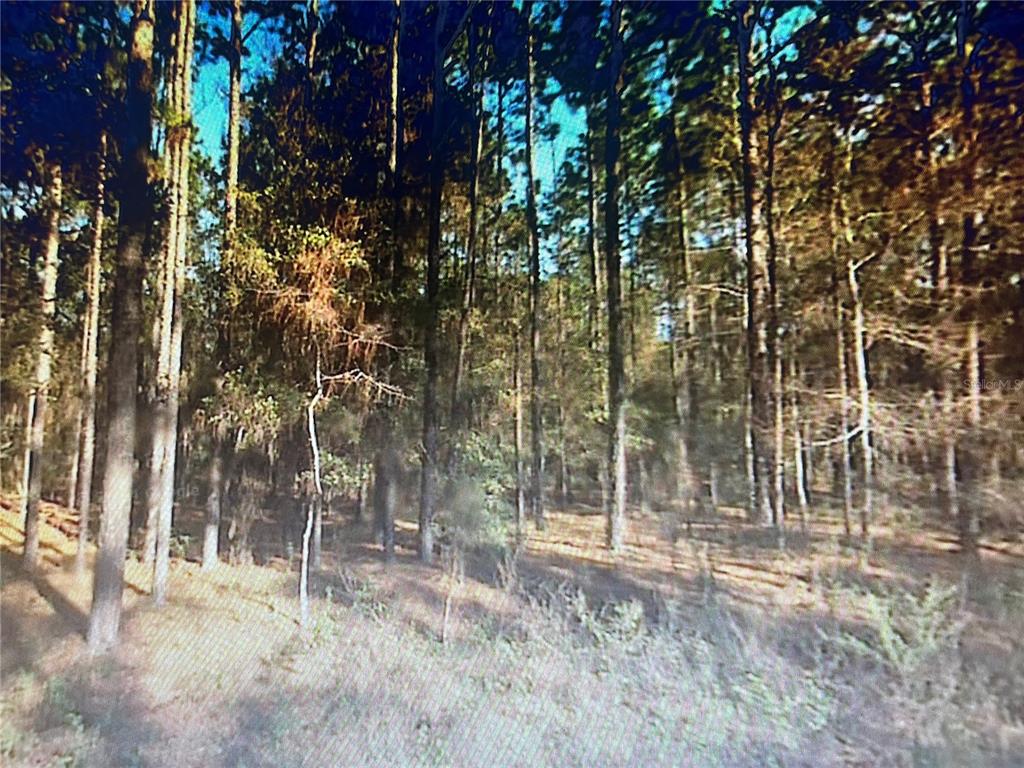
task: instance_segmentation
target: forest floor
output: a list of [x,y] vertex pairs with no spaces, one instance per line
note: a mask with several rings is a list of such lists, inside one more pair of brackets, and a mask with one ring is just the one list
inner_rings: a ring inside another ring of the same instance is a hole
[[[16,497],[0,501],[0,633],[0,757],[5,765],[186,766],[596,766],[611,765],[734,766],[1018,766],[1024,747],[1024,541],[985,541],[976,560],[959,554],[953,537],[878,527],[870,555],[844,541],[837,523],[817,520],[805,532],[791,531],[782,550],[774,533],[727,514],[689,526],[635,513],[624,553],[614,560],[602,547],[604,522],[596,510],[582,506],[550,514],[545,532],[531,531],[515,564],[475,557],[461,584],[414,559],[415,523],[400,520],[397,563],[385,567],[366,526],[348,521],[327,526],[322,570],[314,576],[313,627],[299,631],[295,561],[268,557],[259,565],[223,565],[204,573],[194,559],[197,537],[182,542],[172,566],[169,604],[157,611],[148,600],[150,570],[132,559],[128,565],[122,643],[117,653],[91,660],[83,646],[92,579],[73,574],[75,519],[67,509],[44,503],[43,566],[32,579],[19,568],[22,528]],[[445,642],[441,641],[445,598],[451,593],[453,609]]]

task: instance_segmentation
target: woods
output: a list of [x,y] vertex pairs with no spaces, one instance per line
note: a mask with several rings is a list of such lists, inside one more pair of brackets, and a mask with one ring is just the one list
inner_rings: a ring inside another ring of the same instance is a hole
[[539,540],[574,544],[565,517],[599,518],[612,572],[666,540],[674,553],[695,529],[740,528],[779,557],[799,557],[819,534],[870,567],[878,545],[927,535],[941,540],[969,584],[986,554],[1019,545],[1024,527],[1024,223],[1022,128],[1024,14],[1011,2],[689,3],[206,2],[22,3],[3,7],[2,488],[23,505],[22,569],[46,574],[40,530],[56,524],[50,501],[71,511],[77,578],[91,584],[87,639],[94,654],[119,646],[127,564],[144,563],[153,604],[173,606],[186,565],[279,567],[294,575],[300,627],[312,632],[328,574],[358,529],[388,574],[417,560],[449,578],[444,623],[477,554],[511,572]]

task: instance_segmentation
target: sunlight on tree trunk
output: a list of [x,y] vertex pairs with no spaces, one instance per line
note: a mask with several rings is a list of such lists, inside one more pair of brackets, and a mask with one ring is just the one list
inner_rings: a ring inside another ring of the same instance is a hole
[[151,117],[153,98],[153,4],[140,0],[134,6],[125,103],[125,133],[121,145],[124,161],[119,180],[125,193],[120,203],[112,320],[112,339],[109,365],[107,446],[103,485],[103,510],[99,534],[87,644],[92,652],[103,651],[116,643],[119,631],[132,495],[135,438],[136,392],[139,356],[137,340],[142,329],[142,287],[144,272],[143,252],[148,228],[152,219],[152,199],[149,184]]
[[31,429],[29,446],[25,518],[24,567],[31,574],[38,566],[40,534],[39,523],[42,488],[43,456],[48,400],[54,349],[54,317],[56,309],[56,290],[60,236],[59,228],[62,208],[62,176],[60,164],[50,163],[46,169],[47,222],[41,273],[41,319],[37,343],[37,353],[33,385],[34,406],[31,410]]

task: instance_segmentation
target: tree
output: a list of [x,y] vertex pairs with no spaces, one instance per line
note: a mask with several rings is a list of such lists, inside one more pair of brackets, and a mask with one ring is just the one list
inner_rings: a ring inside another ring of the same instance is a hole
[[161,287],[158,292],[161,297],[157,368],[157,400],[154,415],[150,480],[147,510],[147,537],[145,554],[149,557],[150,545],[155,549],[153,592],[155,602],[159,605],[166,601],[170,539],[173,514],[184,317],[183,306],[188,248],[189,175],[192,133],[191,114],[192,62],[194,57],[195,5],[191,0],[182,0],[176,7],[175,51],[170,63],[167,136],[168,197],[166,239],[162,256]]
[[605,162],[606,197],[605,204],[605,251],[608,327],[607,369],[608,373],[608,476],[612,485],[607,511],[607,543],[610,550],[619,551],[624,543],[626,491],[626,421],[625,417],[626,395],[621,277],[621,265],[619,251],[619,206],[618,202],[621,140],[620,131],[624,52],[622,36],[622,2],[613,0],[609,32],[610,50],[608,69]]
[[100,302],[102,286],[101,263],[104,241],[106,190],[106,163],[107,141],[105,132],[101,137],[96,173],[95,205],[92,225],[94,229],[88,268],[88,303],[82,338],[82,379],[81,408],[76,473],[77,478],[75,504],[79,514],[79,527],[74,569],[80,574],[84,573],[91,509],[96,433],[96,389],[97,385]]
[[427,317],[424,335],[424,374],[422,417],[422,452],[419,518],[419,555],[422,562],[429,563],[433,560],[433,527],[437,504],[439,431],[438,426],[438,394],[439,360],[438,349],[441,210],[443,180],[442,139],[443,111],[445,100],[444,62],[447,50],[443,38],[448,6],[442,2],[435,5],[430,147],[426,284]]
[[753,486],[751,493],[752,508],[748,511],[752,519],[772,520],[767,481],[773,470],[767,452],[768,442],[765,427],[769,422],[766,374],[768,341],[765,314],[768,269],[762,225],[762,198],[757,189],[758,149],[758,133],[755,127],[754,77],[752,51],[754,32],[760,11],[758,3],[740,3],[734,8],[738,69],[739,124],[741,149],[747,313],[746,326],[748,395],[751,424],[748,439],[753,460]]
[[525,7],[527,28],[526,67],[527,71],[525,117],[526,208],[527,226],[529,230],[530,278],[530,346],[531,376],[530,403],[532,468],[529,499],[531,516],[539,530],[544,528],[544,467],[542,391],[540,353],[541,335],[541,290],[540,249],[538,232],[536,194],[533,161],[535,127],[534,106],[534,35],[532,18],[533,6],[529,2]]
[[149,184],[151,117],[153,98],[153,9],[151,3],[138,0],[134,5],[128,53],[127,89],[125,99],[125,129],[121,141],[122,168],[119,177],[119,212],[112,324],[113,330],[109,364],[107,445],[103,484],[103,512],[98,540],[99,550],[94,573],[93,596],[87,643],[93,652],[105,650],[117,641],[121,616],[125,553],[127,549],[132,496],[139,338],[142,330],[142,284],[144,272],[143,256],[148,227],[152,217],[152,198]]

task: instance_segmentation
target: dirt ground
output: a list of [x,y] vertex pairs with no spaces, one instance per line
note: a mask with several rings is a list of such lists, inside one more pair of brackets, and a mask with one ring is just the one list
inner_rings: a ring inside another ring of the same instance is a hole
[[[604,518],[585,506],[549,514],[546,531],[529,530],[513,579],[522,589],[508,589],[509,573],[483,557],[469,566],[455,594],[449,641],[463,656],[444,656],[452,652],[439,647],[444,603],[450,584],[441,569],[422,566],[414,557],[415,527],[411,520],[399,520],[397,563],[385,566],[367,527],[350,521],[331,521],[325,534],[323,571],[314,578],[315,616],[312,634],[299,635],[295,563],[273,557],[260,565],[224,565],[203,573],[188,546],[172,563],[169,605],[158,611],[149,602],[150,570],[132,559],[127,568],[123,641],[116,654],[90,661],[84,643],[92,579],[73,572],[75,521],[69,510],[45,503],[42,531],[43,568],[29,579],[18,566],[22,539],[18,499],[0,498],[0,677],[7,723],[0,746],[13,765],[483,765],[489,747],[480,745],[472,758],[452,745],[486,737],[489,728],[516,730],[516,712],[496,709],[435,722],[423,703],[445,693],[436,681],[450,679],[452,698],[471,710],[479,700],[460,687],[475,678],[475,637],[514,635],[523,614],[523,594],[549,594],[570,583],[592,606],[634,600],[650,622],[669,606],[705,606],[709,598],[791,626],[833,620],[856,626],[871,607],[850,598],[837,605],[829,586],[836,582],[910,587],[932,580],[966,585],[964,600],[975,619],[962,641],[1002,668],[1024,668],[1016,616],[1000,611],[990,591],[1021,589],[1024,597],[1024,541],[985,541],[978,559],[967,564],[949,535],[897,533],[879,526],[869,556],[845,543],[837,522],[816,521],[807,531],[790,530],[783,550],[772,533],[748,524],[736,513],[689,525],[666,525],[664,518],[632,516],[625,553],[614,559],[603,549]],[[1024,712],[1002,713],[995,737],[1003,760],[1024,754]],[[328,740],[320,728],[343,710],[360,723],[359,733],[379,730],[383,741]],[[636,753],[583,752],[561,764],[661,763]],[[521,764],[549,764],[561,760],[533,745],[523,752],[503,752],[493,765],[509,763],[508,754],[525,755]],[[586,713],[536,716],[538,724],[590,722]],[[401,714],[366,720],[366,707],[380,708],[379,696],[395,699],[384,708]],[[552,688],[553,702],[573,687],[571,664],[563,688]],[[348,667],[344,695],[337,693],[339,667]],[[664,764],[731,764],[710,758]],[[523,707],[539,700],[536,689],[524,693]],[[487,727],[472,718],[498,718]]]

